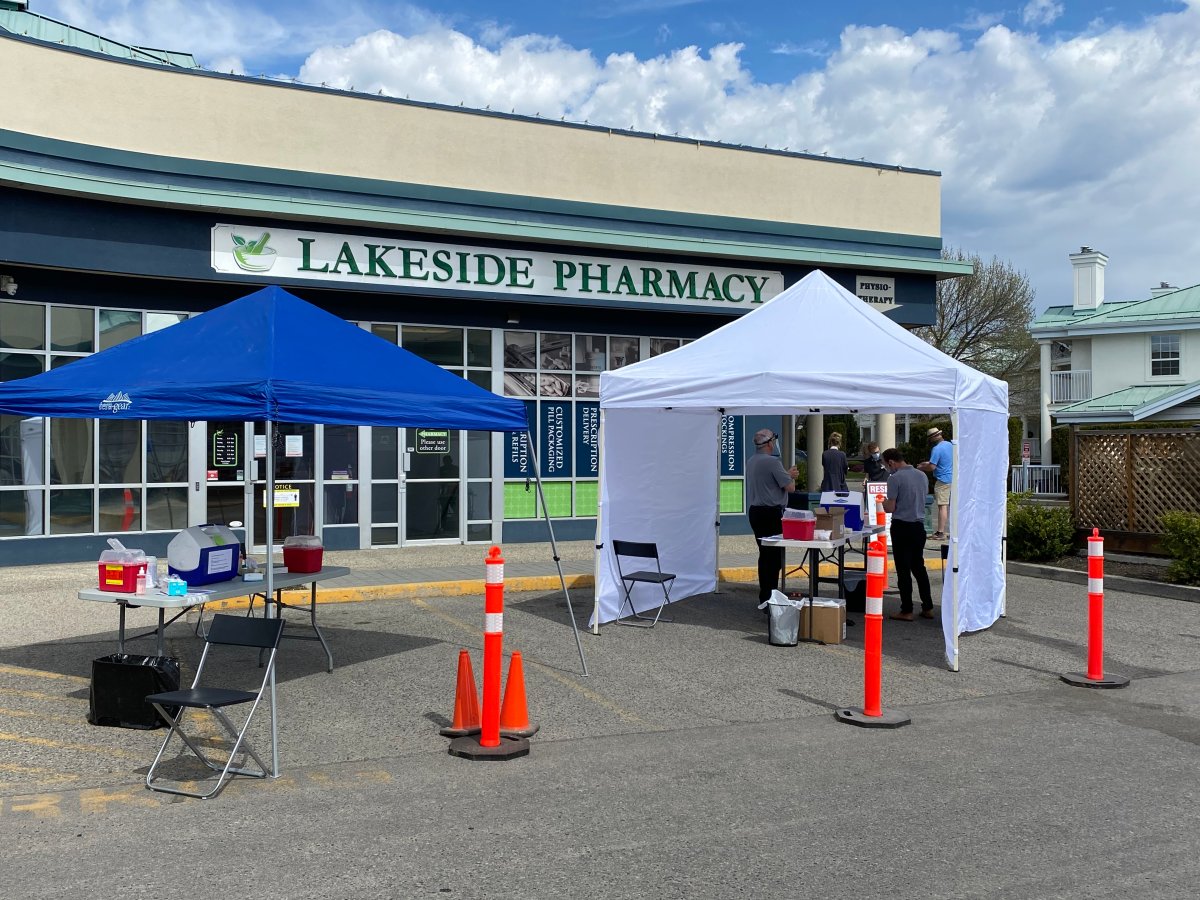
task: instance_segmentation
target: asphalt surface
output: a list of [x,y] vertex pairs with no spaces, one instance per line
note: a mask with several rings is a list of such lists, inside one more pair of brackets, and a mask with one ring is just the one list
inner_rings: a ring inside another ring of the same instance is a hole
[[[393,599],[320,605],[318,617],[333,646],[336,670],[326,674],[319,644],[285,642],[279,677],[281,778],[236,780],[214,801],[185,800],[145,791],[141,780],[165,732],[93,727],[86,723],[90,661],[114,650],[113,609],[73,597],[91,567],[38,567],[0,572],[4,631],[0,654],[0,869],[5,897],[419,897],[862,897],[1013,898],[1194,897],[1200,869],[1196,767],[1200,740],[1200,604],[1110,590],[1106,596],[1106,669],[1133,679],[1124,691],[1068,688],[1057,676],[1085,668],[1086,587],[1010,575],[1007,619],[962,640],[960,673],[945,669],[939,624],[884,622],[883,706],[911,714],[912,725],[893,731],[857,729],[834,721],[834,708],[862,704],[861,621],[849,628],[846,644],[771,647],[749,584],[673,604],[674,620],[650,631],[613,626],[583,638],[591,676],[582,677],[561,591],[508,592],[504,649],[522,651],[531,719],[541,725],[528,758],[476,763],[449,756],[438,730],[452,715],[457,650],[470,649],[477,677],[482,669],[482,594],[403,590]],[[182,621],[168,630],[168,652],[181,657],[186,679],[195,666],[201,643]],[[590,589],[575,589],[575,609],[590,608]],[[304,616],[290,615],[288,628],[303,631]],[[266,717],[253,729],[263,749]]]

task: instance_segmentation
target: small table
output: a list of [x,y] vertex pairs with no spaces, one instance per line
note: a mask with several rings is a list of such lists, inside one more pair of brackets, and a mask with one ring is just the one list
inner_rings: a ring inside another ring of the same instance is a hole
[[[244,582],[240,577],[199,587],[184,596],[168,596],[163,589],[153,589],[142,595],[89,589],[79,590],[78,597],[82,600],[119,604],[119,619],[118,652],[124,654],[126,609],[142,607],[158,608],[158,625],[154,632],[132,636],[130,640],[157,632],[157,655],[163,656],[165,627],[178,619],[193,607],[216,601],[246,596],[262,596],[266,585],[265,581]],[[316,635],[299,635],[284,633],[285,637],[313,640],[319,640],[326,653],[329,673],[333,671],[333,657],[329,646],[316,621],[316,583],[350,574],[349,567],[329,566],[312,573],[273,573],[272,583],[275,593],[274,599],[264,597],[268,604],[275,603],[277,607],[276,615],[284,608],[303,608],[285,603],[282,599],[282,590],[307,584],[311,585],[309,608],[311,625]],[[179,610],[170,619],[166,619],[166,610]]]

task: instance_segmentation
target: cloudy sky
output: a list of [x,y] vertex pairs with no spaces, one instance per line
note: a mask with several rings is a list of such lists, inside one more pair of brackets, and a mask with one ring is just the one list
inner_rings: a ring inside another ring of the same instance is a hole
[[1183,287],[1200,281],[1200,181],[1200,0],[1013,0],[905,3],[726,0],[523,0],[511,3],[458,0],[422,4],[352,0],[30,0],[32,10],[128,43],[192,52],[205,67],[250,75],[265,74],[360,90],[722,141],[937,170],[942,173],[943,235],[947,245],[1006,260],[1031,277],[1039,307],[1070,302],[1071,274],[1067,254],[1086,244],[1108,254],[1107,298],[1141,298],[1162,281]]

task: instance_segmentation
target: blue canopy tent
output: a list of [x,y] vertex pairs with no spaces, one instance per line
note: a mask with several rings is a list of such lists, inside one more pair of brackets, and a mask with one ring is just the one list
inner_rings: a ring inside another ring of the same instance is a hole
[[[267,447],[273,447],[272,422],[438,428],[526,433],[531,454],[534,447],[523,401],[499,396],[304,301],[278,287],[272,286],[155,333],[144,335],[46,373],[0,384],[0,413],[65,418],[187,420],[240,420],[266,423]],[[274,452],[266,453],[266,545],[273,547]],[[587,668],[548,515],[549,535],[585,676]],[[269,564],[264,587],[269,597],[274,590]],[[547,510],[539,476],[536,485],[543,510]]]

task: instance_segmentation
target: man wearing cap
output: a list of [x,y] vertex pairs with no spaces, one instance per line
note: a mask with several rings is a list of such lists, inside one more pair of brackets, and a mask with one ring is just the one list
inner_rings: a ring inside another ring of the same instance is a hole
[[779,457],[773,454],[778,442],[778,435],[768,429],[761,429],[753,435],[756,452],[747,460],[745,475],[749,521],[759,546],[758,568],[759,588],[759,604],[769,599],[772,591],[778,586],[783,562],[783,550],[779,547],[766,547],[757,539],[780,535],[782,531],[782,519],[788,492],[794,490],[798,469],[793,465],[789,470],[785,470]]
[[953,456],[952,443],[944,439],[940,428],[934,427],[927,431],[931,444],[930,457],[928,461],[920,463],[917,467],[924,472],[933,474],[935,479],[934,492],[938,520],[936,532],[931,536],[934,541],[946,541],[953,466]]

